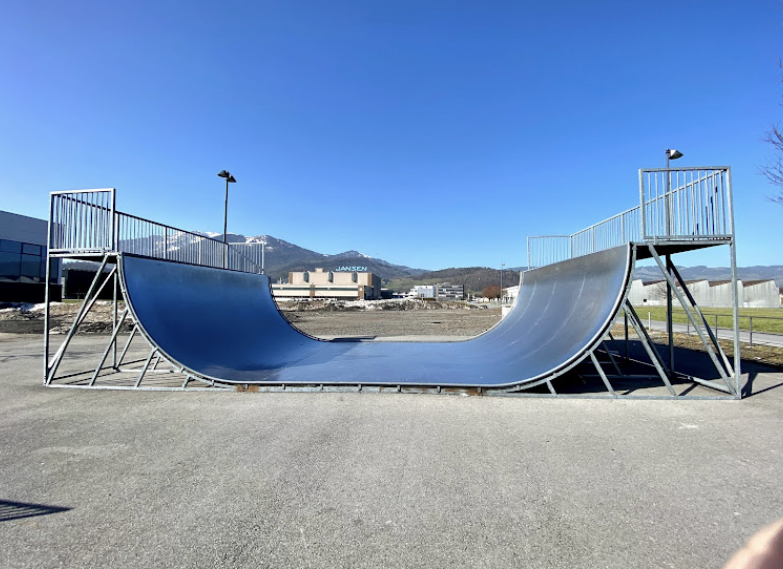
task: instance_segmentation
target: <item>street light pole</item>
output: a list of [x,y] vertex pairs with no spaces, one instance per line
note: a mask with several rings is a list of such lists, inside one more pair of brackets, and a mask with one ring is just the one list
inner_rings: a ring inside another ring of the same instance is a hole
[[235,183],[236,179],[227,170],[221,170],[217,175],[222,178],[225,178],[226,182],[225,197],[224,222],[223,241],[224,246],[223,249],[223,268],[227,268],[227,215],[228,201],[229,183]]
[[[666,155],[665,194],[666,234],[668,238],[673,232],[671,226],[671,212],[670,179],[669,162],[683,156],[682,152],[672,149],[666,149]],[[669,345],[669,371],[670,377],[673,377],[674,363],[673,313],[672,287],[667,277],[666,287],[667,313],[666,317]],[[668,253],[665,257],[666,265],[666,270],[669,275],[673,274],[672,267],[671,258]]]
[[671,205],[669,193],[670,187],[670,177],[669,164],[670,160],[674,160],[683,156],[682,152],[672,149],[666,149],[665,153],[666,155],[666,167],[667,171],[665,174],[665,192],[664,197],[666,232],[667,237],[671,234]]
[[505,264],[501,262],[500,281],[500,291],[499,298],[501,307],[502,309],[503,301],[503,288],[502,284],[503,278],[503,269]]

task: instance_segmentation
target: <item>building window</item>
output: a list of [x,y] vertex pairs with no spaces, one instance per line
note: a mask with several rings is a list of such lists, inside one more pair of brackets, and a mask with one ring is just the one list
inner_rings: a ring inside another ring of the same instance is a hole
[[0,251],[0,277],[17,280],[20,274],[21,255],[17,253]]
[[24,243],[22,246],[22,253],[27,254],[34,255],[40,257],[42,252],[42,247],[38,245],[28,244]]
[[22,253],[22,243],[6,240],[0,240],[0,251],[4,252],[15,253]]
[[358,281],[358,274],[357,272],[353,272],[352,275],[352,282],[357,283]]
[[[46,247],[39,245],[24,243],[8,240],[0,240],[0,279],[8,281],[45,282],[47,255]],[[53,265],[52,278],[51,282],[56,284],[59,266],[59,261],[55,261]]]
[[40,274],[41,260],[40,256],[23,254],[21,257],[21,268],[20,275],[24,277],[36,279],[36,280],[40,278]]
[[303,281],[307,283],[309,282],[309,273],[308,271],[304,271],[303,274]]
[[328,282],[330,282],[330,283],[334,282],[334,274],[331,270],[328,274]]

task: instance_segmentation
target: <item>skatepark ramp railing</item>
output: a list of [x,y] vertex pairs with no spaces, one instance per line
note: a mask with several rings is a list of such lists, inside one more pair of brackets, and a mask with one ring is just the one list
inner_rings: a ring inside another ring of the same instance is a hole
[[640,205],[570,235],[538,236],[529,237],[527,244],[529,269],[604,250],[630,242],[635,243],[673,244],[714,242],[721,243],[732,241],[734,233],[730,167],[694,167],[675,169],[639,169]]
[[107,253],[129,253],[154,258],[216,268],[225,268],[242,272],[263,273],[262,264],[251,251],[244,251],[211,237],[179,229],[116,210],[116,191],[112,189],[54,192],[51,197],[49,246],[52,255],[63,256],[101,256]]

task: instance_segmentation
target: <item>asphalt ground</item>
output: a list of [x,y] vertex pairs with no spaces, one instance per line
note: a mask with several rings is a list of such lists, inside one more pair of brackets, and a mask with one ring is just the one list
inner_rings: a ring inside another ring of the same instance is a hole
[[[745,364],[751,395],[741,401],[702,401],[535,399],[400,394],[140,392],[43,388],[41,384],[41,338],[0,334],[0,567],[590,567],[720,567],[754,531],[783,515],[783,372]],[[106,337],[79,337],[75,341],[71,366],[85,353],[101,352]]]

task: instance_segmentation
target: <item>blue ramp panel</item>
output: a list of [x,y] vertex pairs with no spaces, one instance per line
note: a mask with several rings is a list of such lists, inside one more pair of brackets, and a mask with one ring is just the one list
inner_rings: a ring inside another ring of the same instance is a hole
[[477,338],[456,342],[434,342],[330,341],[310,337],[293,328],[279,312],[272,297],[269,277],[123,255],[119,262],[122,286],[129,306],[143,333],[163,354],[196,376],[230,383],[427,386],[505,388],[527,384],[557,375],[585,358],[608,331],[624,301],[633,266],[631,246],[623,246],[522,273],[522,286],[514,309],[497,325]]

